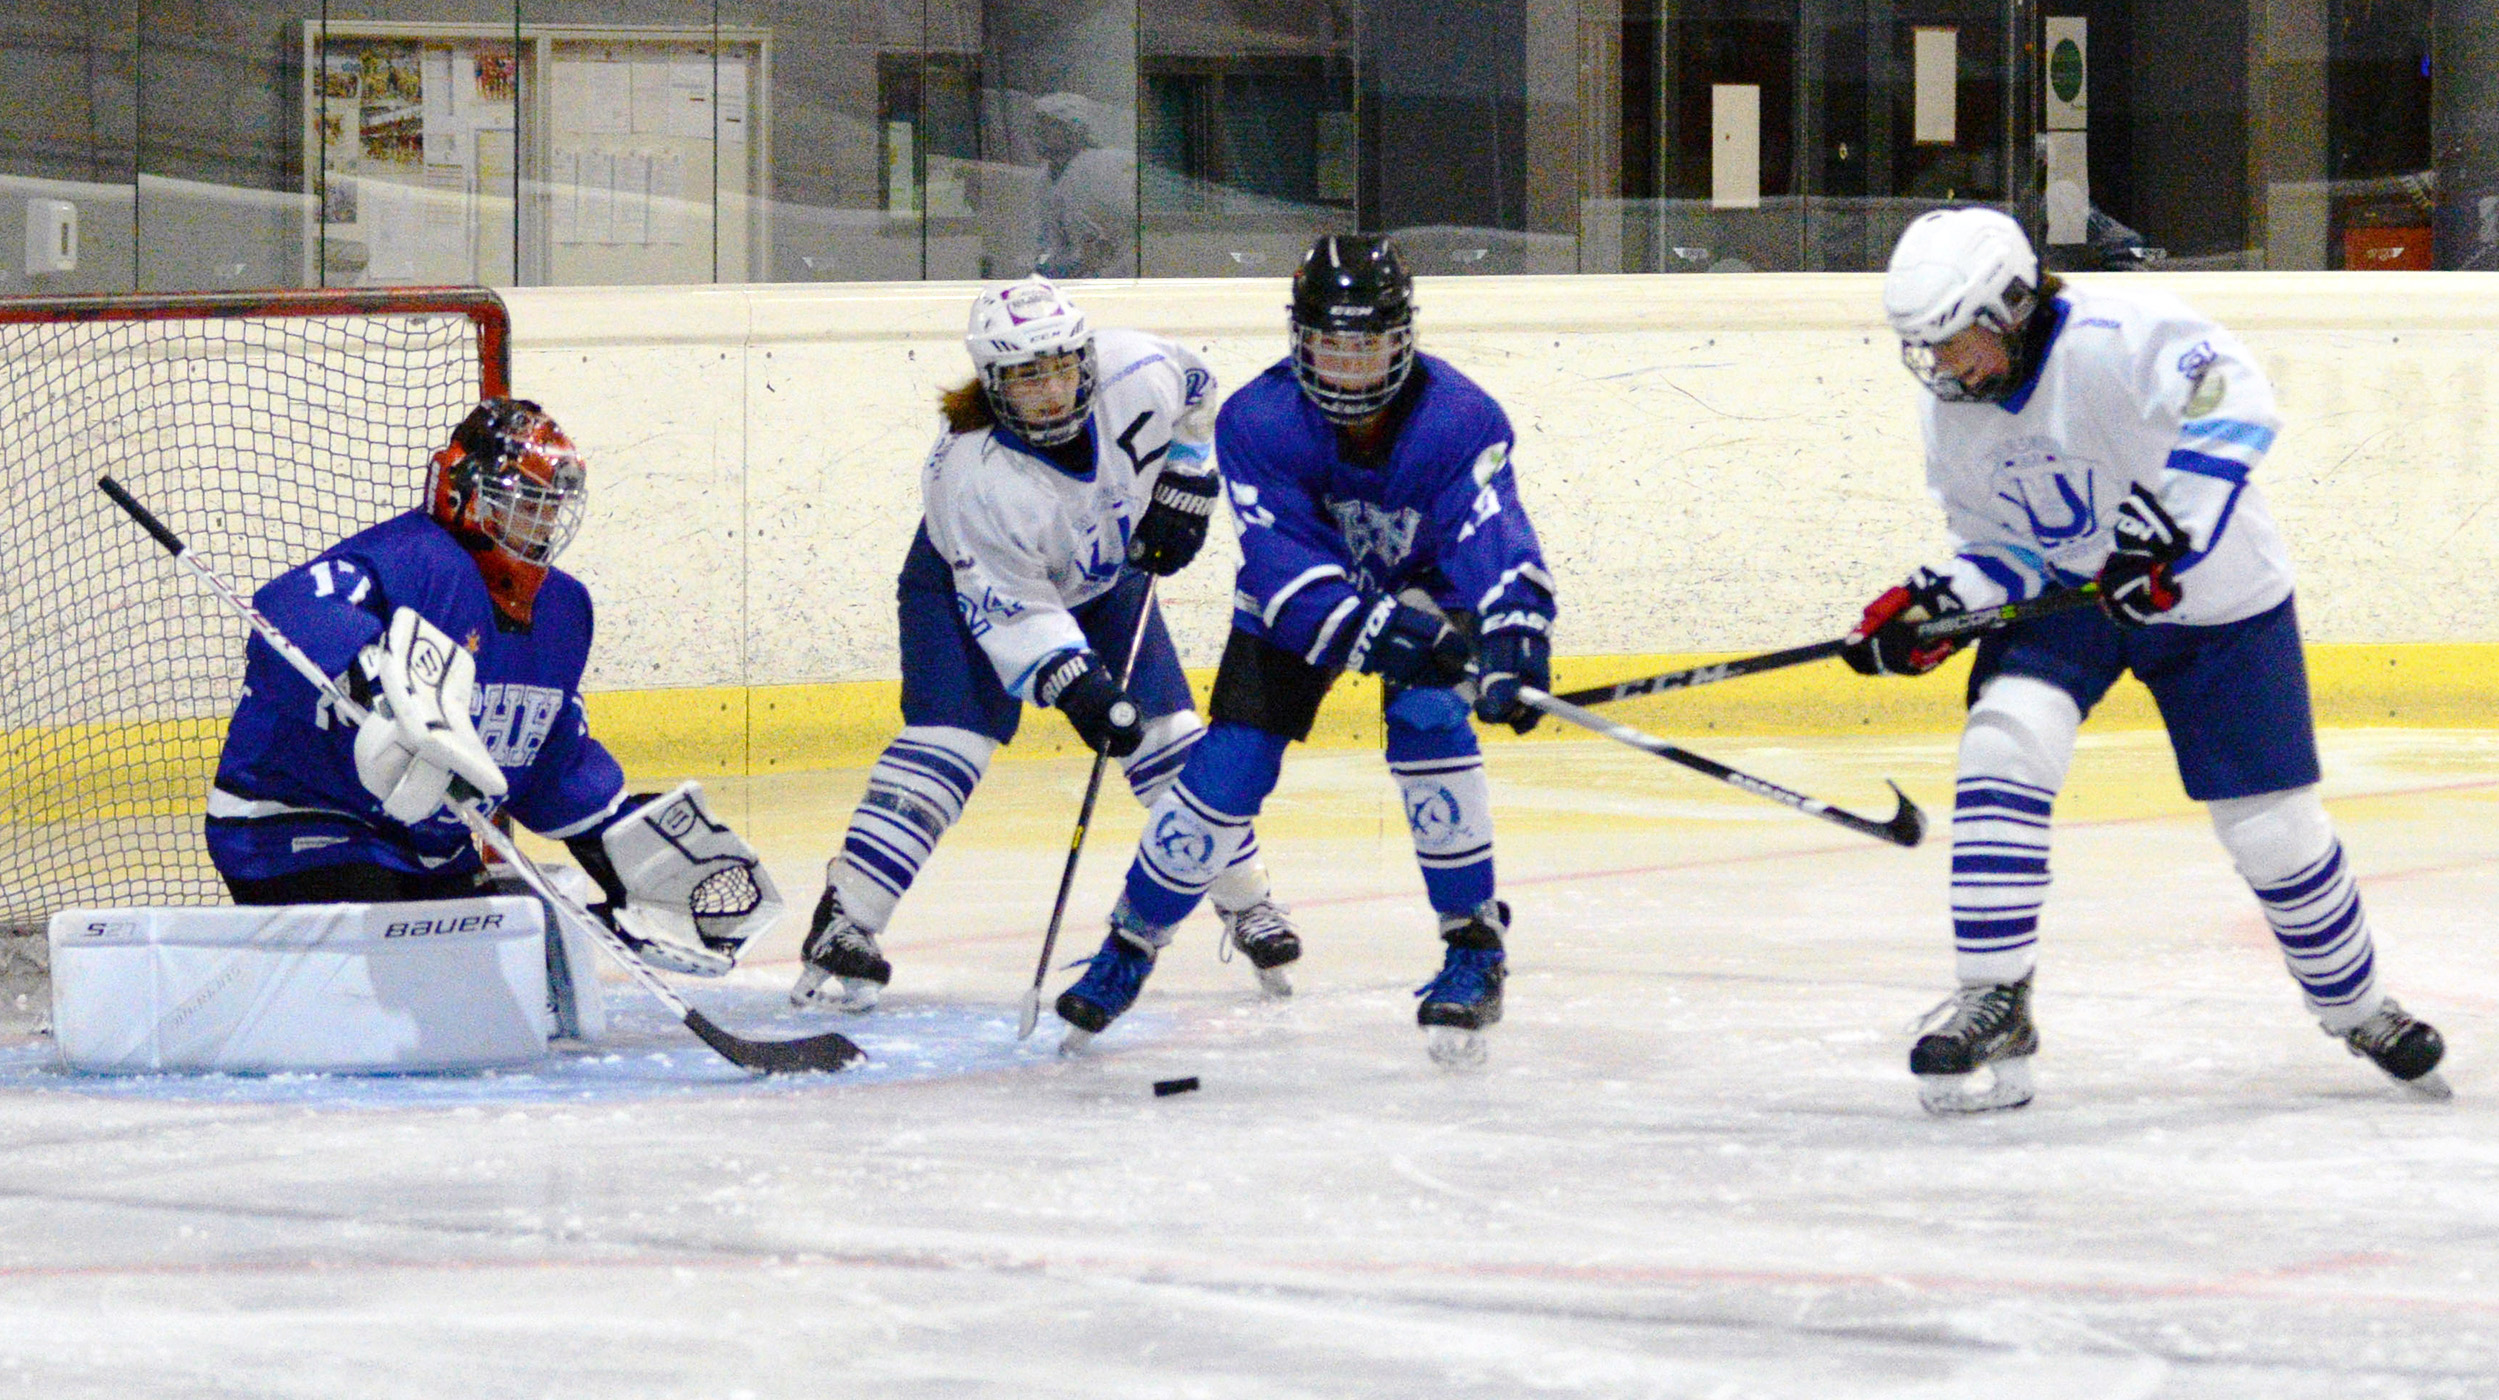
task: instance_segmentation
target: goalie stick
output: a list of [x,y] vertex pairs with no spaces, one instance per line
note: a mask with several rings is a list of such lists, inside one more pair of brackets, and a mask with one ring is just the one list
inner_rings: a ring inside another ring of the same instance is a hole
[[[1018,1040],[1029,1038],[1037,1025],[1043,986],[1066,909],[1109,756],[1107,751],[1097,751],[1071,840],[1070,847],[1031,987],[1024,994],[1019,1014]],[[1156,593],[1154,576],[1150,575],[1119,682],[1124,692],[1132,680],[1147,623],[1152,614]]]
[[[1818,661],[1841,654],[1850,638],[1844,637],[1797,647],[1564,693],[1556,698],[1575,705],[1592,705],[1645,695],[1695,687]],[[2097,582],[2022,602],[1979,610],[1951,613],[1916,625],[1920,642],[1934,642],[1992,631],[2024,621],[2064,613],[2098,601]]]
[[1840,809],[1819,800],[1741,772],[1655,736],[1608,719],[1578,705],[1530,687],[1521,687],[1518,693],[1522,704],[1686,767],[1740,789],[1891,844],[1912,848],[1921,842],[1926,829],[1926,815],[1893,783],[1886,779],[1899,802],[1890,819],[1879,821]]
[[[589,934],[642,988],[679,1017],[689,1030],[729,1061],[756,1074],[837,1070],[865,1056],[857,1045],[837,1032],[786,1041],[751,1040],[729,1033],[683,999],[655,972],[629,951],[615,932],[554,886],[512,838],[494,826],[470,795],[456,795],[449,805],[476,838],[517,870],[532,890],[562,917]],[[351,723],[361,723],[367,713],[245,597],[216,572],[197,560],[181,540],[111,477],[100,477],[98,486],[183,566],[241,614],[276,654],[323,694],[335,711]],[[454,794],[466,794],[466,787],[455,780]]]

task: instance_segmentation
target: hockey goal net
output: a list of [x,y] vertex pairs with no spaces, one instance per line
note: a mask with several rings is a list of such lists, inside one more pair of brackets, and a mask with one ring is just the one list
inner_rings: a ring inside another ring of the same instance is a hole
[[208,784],[241,681],[246,628],[96,489],[99,476],[113,475],[246,593],[350,533],[420,503],[427,459],[481,396],[508,392],[508,322],[500,299],[483,289],[396,290],[0,300],[0,451],[6,451],[6,565],[0,565],[0,645],[9,659],[0,693],[0,963],[36,954],[50,913],[79,905],[224,903],[200,832]]

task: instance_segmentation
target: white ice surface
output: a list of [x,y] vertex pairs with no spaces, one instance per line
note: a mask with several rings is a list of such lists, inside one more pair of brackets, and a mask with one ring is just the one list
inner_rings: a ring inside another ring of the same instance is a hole
[[[1487,1073],[1454,1076],[1426,1062],[1410,1006],[1438,959],[1392,789],[1375,755],[1295,754],[1261,831],[1309,946],[1291,1003],[1263,1003],[1201,915],[1166,955],[1139,1008],[1074,1063],[1012,1036],[1083,773],[1078,763],[1001,765],[890,931],[897,976],[884,1010],[862,1019],[786,1010],[795,926],[727,984],[681,984],[724,1023],[787,1033],[838,1023],[876,1057],[837,1079],[744,1081],[619,982],[617,1042],[526,1076],[83,1080],[48,1070],[42,1041],[0,1043],[0,1396],[895,1396],[2428,1397],[2499,1396],[2499,1092],[2485,1049],[2498,993],[2499,735],[2370,731],[2328,735],[2329,802],[2364,883],[2388,986],[2448,1033],[2454,1104],[2413,1102],[2322,1036],[2303,1014],[2260,920],[2151,734],[2087,739],[2060,820],[2039,990],[2039,1102],[1971,1122],[1922,1116],[1904,1068],[1907,1024],[1948,988],[1943,842],[1894,851],[1604,744],[1541,745],[1492,755],[1515,974]],[[1757,742],[1689,736],[1697,747],[1774,780],[1880,815],[1885,774],[1948,816],[1949,739]],[[716,788],[803,911],[861,780],[855,771]],[[1113,782],[1061,956],[1090,952],[1138,822]],[[1187,1073],[1203,1091],[1157,1100],[1150,1082]]]

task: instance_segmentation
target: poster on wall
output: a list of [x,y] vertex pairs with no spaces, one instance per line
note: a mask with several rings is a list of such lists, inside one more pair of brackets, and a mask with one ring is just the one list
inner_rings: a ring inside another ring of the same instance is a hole
[[2045,127],[2052,131],[2079,131],[2087,129],[2088,97],[2087,21],[2084,17],[2051,16],[2044,18],[2044,37],[2046,48],[2046,81]]
[[768,79],[764,31],[611,31],[567,26],[528,27],[316,21],[305,24],[305,184],[309,194],[306,280],[317,285],[709,282],[744,279],[753,261],[768,184],[761,94]]

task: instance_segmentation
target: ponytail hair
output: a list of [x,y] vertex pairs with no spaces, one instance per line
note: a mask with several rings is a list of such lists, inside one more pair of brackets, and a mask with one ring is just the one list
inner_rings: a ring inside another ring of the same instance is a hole
[[993,426],[997,420],[980,381],[977,377],[940,392],[940,411],[949,431],[958,434],[973,432]]

